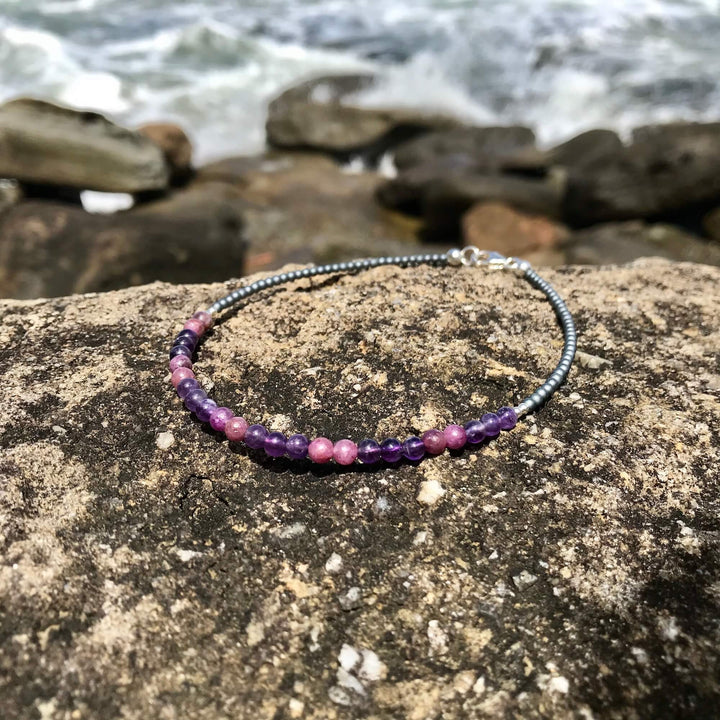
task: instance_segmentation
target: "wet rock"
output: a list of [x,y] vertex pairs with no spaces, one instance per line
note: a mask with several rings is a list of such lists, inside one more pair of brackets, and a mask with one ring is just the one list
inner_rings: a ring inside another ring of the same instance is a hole
[[377,81],[376,76],[368,74],[317,77],[288,89],[270,103],[266,128],[268,142],[272,146],[289,149],[309,149],[327,153],[341,160],[356,156],[362,156],[370,161],[376,160],[391,147],[410,138],[433,129],[453,127],[461,124],[457,119],[408,108],[377,108],[363,107],[358,101],[359,95],[372,89]]
[[162,151],[157,145],[141,135],[116,125],[98,113],[77,111],[40,100],[19,99],[0,105],[0,176],[37,184],[122,193],[163,190],[168,184],[168,170]]
[[5,211],[18,203],[22,197],[22,191],[18,183],[11,180],[0,180],[0,217],[4,211]]
[[[613,268],[566,268],[546,273],[576,315],[581,351],[608,360],[599,370],[578,365],[547,407],[496,440],[459,454],[370,472],[301,467],[260,459],[222,441],[190,418],[166,382],[166,347],[186,316],[239,284],[176,286],[157,284],[104,294],[0,304],[0,491],[1,717],[283,717],[311,710],[317,718],[352,712],[360,717],[462,717],[711,718],[720,702],[720,617],[717,469],[720,458],[720,379],[718,368],[717,268],[648,260]],[[556,320],[538,293],[511,275],[470,269],[384,268],[351,277],[304,280],[272,292],[219,322],[200,348],[198,371],[215,382],[215,396],[254,420],[329,436],[405,435],[518,400],[547,375],[561,351]],[[446,493],[435,505],[417,503],[418,489],[428,479],[441,483]],[[364,659],[347,670],[337,660],[345,644],[357,649]],[[521,593],[512,579],[522,569],[540,579]],[[343,611],[340,601],[354,587],[361,588],[362,604]],[[342,558],[342,572],[329,576],[325,566],[333,552]],[[306,532],[279,542],[277,532],[302,524]],[[391,498],[393,513],[372,512],[379,496]],[[363,707],[346,711],[336,704],[361,698]],[[157,447],[161,432],[175,437],[169,448]],[[367,677],[363,672],[366,650],[373,653]],[[464,358],[472,347],[484,361]]]
[[177,282],[188,281],[205,281],[224,278],[233,270],[238,274],[243,270],[246,245],[242,232],[242,218],[235,207],[217,193],[179,193],[171,199],[148,204],[143,209],[109,215],[94,215],[74,206],[45,201],[24,201],[0,216],[0,295],[7,297],[51,297],[69,293],[102,291],[159,279]]
[[615,156],[619,153],[624,152],[624,145],[617,133],[608,130],[594,129],[580,134],[546,152],[544,158],[547,166],[557,165],[567,168],[581,169]]
[[554,265],[561,264],[564,256],[559,246],[570,236],[567,228],[542,216],[522,213],[500,203],[482,203],[473,207],[463,217],[463,235],[465,243],[488,250],[493,250],[505,255],[521,257],[536,265]]
[[137,128],[137,132],[150,140],[161,148],[170,171],[170,185],[180,186],[186,183],[192,176],[192,154],[193,150],[191,141],[183,129],[174,123],[147,123]]
[[594,265],[624,263],[643,257],[660,257],[675,260],[720,265],[720,246],[693,235],[675,226],[657,223],[649,224],[642,221],[630,221],[623,223],[606,223],[573,233],[564,244],[563,249],[568,262]]

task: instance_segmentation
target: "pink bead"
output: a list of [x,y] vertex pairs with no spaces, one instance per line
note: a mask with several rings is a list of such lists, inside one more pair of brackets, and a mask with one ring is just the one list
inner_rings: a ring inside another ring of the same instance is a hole
[[207,312],[202,310],[200,310],[193,314],[193,318],[201,322],[206,331],[208,329],[212,326],[213,322],[212,316]]
[[427,452],[431,454],[436,455],[443,453],[447,445],[447,441],[444,433],[436,429],[431,429],[422,434],[422,440]]
[[241,417],[232,417],[225,425],[224,430],[226,437],[231,441],[239,441],[244,438],[248,427],[247,421]]
[[466,434],[465,430],[461,425],[451,424],[446,427],[443,432],[446,442],[447,449],[461,449],[466,443]]
[[170,371],[173,372],[179,368],[192,368],[192,364],[191,359],[184,355],[177,355],[170,360],[169,367]]
[[213,429],[219,432],[223,432],[229,420],[233,418],[233,413],[228,407],[219,407],[212,411],[209,420],[210,424]]
[[308,451],[308,455],[313,462],[320,463],[328,463],[333,457],[334,447],[332,442],[328,439],[323,437],[317,437],[309,444]]
[[358,451],[357,445],[349,439],[343,439],[336,442],[333,449],[333,457],[338,464],[343,465],[349,465],[353,463],[357,457]]
[[178,384],[183,380],[187,378],[196,378],[192,370],[188,368],[184,367],[180,367],[173,372],[171,378],[171,382],[173,387],[177,388]]
[[184,329],[189,329],[196,333],[199,337],[203,335],[206,329],[200,320],[195,318],[191,318],[184,324]]

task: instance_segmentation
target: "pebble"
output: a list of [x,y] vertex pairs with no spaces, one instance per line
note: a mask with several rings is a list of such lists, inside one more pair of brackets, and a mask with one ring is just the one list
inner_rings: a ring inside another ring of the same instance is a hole
[[169,431],[158,433],[156,440],[156,444],[159,449],[163,450],[167,450],[174,444],[175,440],[173,433]]
[[513,583],[514,583],[518,590],[522,591],[537,583],[538,577],[526,570],[523,570],[517,574],[512,576]]
[[434,505],[445,493],[445,490],[437,480],[426,480],[421,483],[417,497],[417,502],[430,506]]
[[344,595],[339,596],[339,602],[342,608],[347,611],[358,608],[362,605],[362,592],[360,588],[356,586],[352,586]]
[[325,563],[325,571],[330,574],[334,574],[340,572],[343,566],[343,562],[341,556],[336,553],[332,553]]

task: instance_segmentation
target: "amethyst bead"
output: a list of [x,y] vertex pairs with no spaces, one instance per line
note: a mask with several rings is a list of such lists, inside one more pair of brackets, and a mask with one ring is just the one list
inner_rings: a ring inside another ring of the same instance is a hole
[[189,358],[193,357],[192,356],[192,350],[186,346],[180,345],[176,345],[171,348],[169,355],[171,359],[178,355],[183,355]]
[[379,444],[373,439],[364,439],[358,445],[358,459],[364,464],[372,464],[378,462],[381,458],[381,449]]
[[[287,440],[285,435],[280,432],[271,432],[264,438],[264,449],[267,455],[274,457],[279,457],[285,454]],[[247,433],[246,435],[246,443],[247,441]]]
[[481,442],[486,436],[484,423],[479,420],[471,420],[466,423],[464,427],[466,435],[467,442],[471,444],[476,444]]
[[494,413],[486,413],[481,416],[481,421],[483,424],[485,433],[487,437],[496,437],[500,432],[501,426],[499,417]]
[[232,411],[226,407],[219,407],[211,413],[209,420],[210,424],[213,429],[219,432],[223,432],[227,423],[234,415]]
[[184,399],[184,402],[187,409],[192,412],[196,412],[200,405],[207,397],[207,393],[199,388],[189,392]]
[[176,390],[179,397],[183,399],[193,390],[198,389],[200,386],[197,380],[189,377],[184,379],[176,386]]
[[285,449],[288,456],[293,459],[297,459],[297,460],[306,458],[308,453],[309,440],[304,434],[295,434],[290,436],[287,440]]
[[416,461],[422,459],[425,454],[425,445],[422,439],[416,436],[410,436],[403,444],[403,450],[402,452],[403,456],[409,460]]
[[187,347],[191,350],[195,348],[196,343],[188,336],[178,336],[174,341],[172,347],[183,346]]
[[395,438],[387,438],[380,444],[381,456],[383,460],[390,463],[398,461],[402,457],[403,447],[399,440]]
[[268,433],[267,429],[261,424],[254,424],[249,426],[246,432],[244,440],[247,446],[254,449],[259,449],[264,447],[265,439],[267,437]]
[[499,419],[501,430],[509,430],[515,427],[517,422],[517,415],[514,409],[515,408],[504,406],[497,411],[497,415]]
[[195,345],[199,340],[199,335],[190,329],[183,329],[178,334],[176,338],[177,340],[181,337],[187,337],[191,339]]
[[217,404],[213,399],[208,398],[201,402],[195,413],[197,418],[202,422],[208,422],[212,413],[218,408]]

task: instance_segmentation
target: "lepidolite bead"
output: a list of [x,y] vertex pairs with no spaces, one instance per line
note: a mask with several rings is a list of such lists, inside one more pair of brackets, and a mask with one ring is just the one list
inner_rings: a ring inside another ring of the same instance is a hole
[[466,423],[464,427],[467,442],[471,444],[476,444],[482,442],[486,436],[484,423],[479,420],[471,420]]
[[233,416],[233,411],[226,407],[219,407],[214,410],[210,416],[209,421],[212,428],[219,432],[224,432],[227,423]]
[[183,367],[186,368],[192,368],[192,362],[190,358],[184,355],[180,354],[174,357],[170,360],[169,365],[170,372],[173,372],[179,368]]
[[236,416],[230,419],[225,426],[224,431],[227,438],[231,441],[239,441],[244,439],[248,427],[248,423],[244,418]]
[[268,433],[267,429],[262,424],[253,424],[247,428],[244,439],[247,446],[254,449],[259,449],[264,447],[265,438],[267,437]]
[[481,416],[480,420],[483,424],[486,437],[496,437],[500,432],[501,426],[499,417],[494,413],[486,413]]
[[357,445],[349,439],[341,439],[334,444],[333,457],[336,462],[341,465],[349,465],[353,463],[357,457],[358,451]]
[[447,448],[453,450],[461,449],[467,443],[466,432],[462,426],[455,424],[450,424],[444,429],[443,434],[445,438]]
[[422,459],[425,454],[425,446],[423,440],[416,436],[411,436],[404,441],[402,455],[409,460],[416,461]]
[[447,445],[446,439],[443,433],[436,429],[432,429],[423,433],[422,438],[426,451],[431,454],[436,455],[443,453]]
[[395,438],[386,438],[380,445],[382,459],[387,462],[397,462],[402,456],[403,447],[399,440]]
[[199,337],[203,335],[205,331],[205,327],[198,319],[194,318],[190,318],[184,325],[184,329],[191,330]]
[[306,458],[308,454],[309,440],[304,434],[293,434],[288,439],[286,445],[286,453],[290,458],[299,460]]
[[318,437],[309,442],[308,453],[311,460],[316,463],[327,463],[332,459],[334,447],[332,442],[328,438],[322,437]]
[[195,412],[197,418],[202,422],[208,422],[212,413],[217,409],[217,403],[213,400],[208,398],[201,402],[198,408]]
[[169,353],[170,360],[179,355],[183,355],[191,359],[193,351],[189,348],[185,346],[179,345],[181,346],[173,346]]
[[358,451],[357,458],[364,464],[373,464],[379,462],[381,458],[381,449],[379,444],[373,439],[363,439],[358,445]]
[[193,413],[196,412],[202,402],[207,399],[207,393],[199,387],[198,389],[192,390],[185,396],[184,401],[186,408]]
[[504,406],[497,411],[497,415],[499,419],[501,429],[505,430],[509,430],[515,427],[517,423],[517,415],[514,409],[515,408]]
[[179,397],[183,399],[192,391],[200,388],[198,381],[194,378],[189,377],[182,380],[176,387],[176,391]]
[[267,455],[274,457],[279,457],[285,454],[287,439],[283,433],[279,432],[271,432],[266,437],[264,441],[264,449]]
[[182,367],[177,369],[172,373],[171,378],[171,382],[173,387],[177,388],[178,384],[183,380],[187,378],[194,378],[195,376],[192,370],[188,368]]
[[203,327],[207,330],[212,326],[213,322],[212,316],[206,311],[201,310],[193,313],[193,318],[197,320],[202,323]]

